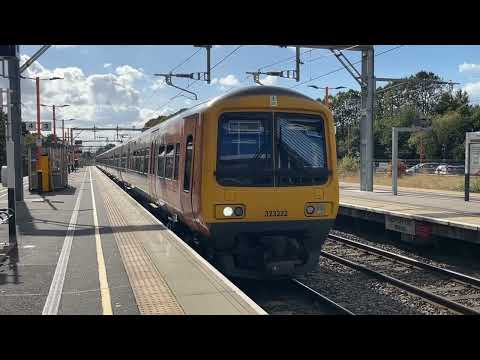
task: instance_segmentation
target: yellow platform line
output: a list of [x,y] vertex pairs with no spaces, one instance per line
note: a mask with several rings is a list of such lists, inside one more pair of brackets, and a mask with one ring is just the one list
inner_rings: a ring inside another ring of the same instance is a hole
[[100,286],[101,301],[102,307],[102,315],[113,315],[111,303],[111,298],[110,291],[108,283],[105,263],[104,259],[102,246],[101,239],[99,231],[99,226],[96,207],[95,197],[93,188],[93,184],[91,171],[91,167],[89,167],[89,173],[90,179],[91,191],[93,214],[93,218],[95,230],[96,249],[97,257],[98,270]]

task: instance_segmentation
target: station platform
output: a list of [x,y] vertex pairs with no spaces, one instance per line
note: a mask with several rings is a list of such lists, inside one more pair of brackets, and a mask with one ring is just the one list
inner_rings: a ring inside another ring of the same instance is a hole
[[[267,314],[263,310],[220,273],[113,182],[95,166],[82,168],[69,175],[69,188],[62,191],[39,195],[25,191],[25,200],[17,203],[17,222],[18,246],[0,265],[0,314],[36,314],[53,315],[58,314],[127,315],[144,314],[148,315]],[[6,240],[8,225],[3,225],[0,235],[0,242]],[[6,207],[7,201],[0,191],[0,207]]]
[[374,186],[374,192],[360,191],[359,184],[340,182],[340,205],[339,214],[352,217],[379,222],[383,222],[392,230],[396,225],[398,231],[412,235],[419,235],[419,230],[429,234],[457,239],[480,244],[480,194],[470,194],[470,202],[464,202],[464,194],[460,192],[398,187],[398,196],[392,194],[391,187],[385,186]]

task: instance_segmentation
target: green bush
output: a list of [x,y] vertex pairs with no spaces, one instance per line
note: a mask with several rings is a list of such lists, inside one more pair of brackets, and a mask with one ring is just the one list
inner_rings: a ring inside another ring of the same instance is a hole
[[351,174],[356,174],[359,170],[359,158],[357,157],[347,155],[341,159],[338,164],[338,169],[339,173],[344,175]]

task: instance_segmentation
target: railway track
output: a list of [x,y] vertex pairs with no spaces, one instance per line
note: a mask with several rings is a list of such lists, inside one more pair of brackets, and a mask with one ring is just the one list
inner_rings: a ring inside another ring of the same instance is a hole
[[470,315],[480,315],[480,279],[446,269],[355,241],[336,235],[331,234],[328,239],[332,242],[327,244],[321,254],[324,257],[348,267],[359,271],[391,284],[431,303],[459,314]]
[[[343,307],[297,279],[293,279],[289,281],[253,281],[239,280],[236,284],[256,302],[271,314],[310,314],[333,315],[354,315],[354,313]],[[117,181],[113,179],[123,190],[128,192],[143,206],[154,215],[155,215],[148,203],[144,201],[133,193],[130,192]]]
[[307,285],[296,279],[292,279],[292,284],[297,287],[301,291],[302,291],[308,296],[315,302],[320,302],[325,310],[326,310],[327,314],[334,315],[355,315],[354,313],[342,306],[325,296],[321,294]]
[[239,279],[235,283],[243,291],[255,302],[271,315],[355,315],[354,313],[325,296],[304,283],[297,279],[269,281],[254,281]]

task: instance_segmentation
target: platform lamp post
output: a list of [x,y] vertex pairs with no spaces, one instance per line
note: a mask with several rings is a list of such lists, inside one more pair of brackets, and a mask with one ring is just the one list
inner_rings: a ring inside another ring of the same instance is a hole
[[65,129],[64,125],[65,121],[72,121],[77,120],[73,118],[71,119],[62,119],[62,143],[65,144],[66,142]]
[[348,89],[344,86],[330,87],[329,86],[323,87],[319,87],[315,85],[310,85],[307,87],[310,87],[319,90],[319,89],[323,89],[325,90],[325,94],[324,103],[326,106],[330,108],[328,100],[329,92],[329,90]]
[[55,118],[56,111],[55,113],[56,108],[61,108],[71,106],[67,104],[61,105],[50,105],[40,104],[40,106],[53,108],[52,109],[53,113],[53,118],[52,116],[53,122],[53,143],[57,143],[56,138],[57,138],[56,133],[56,116]]
[[40,98],[40,81],[47,81],[62,80],[65,78],[59,77],[42,78],[38,77],[28,77],[20,75],[21,79],[26,79],[35,80],[36,88],[36,109],[37,117],[36,115],[37,129],[37,141],[36,145],[37,151],[37,169],[38,167],[39,161],[41,154],[41,129]]
[[[66,141],[65,125],[65,121],[72,121],[77,120],[73,118],[71,119],[62,119],[62,130],[61,134],[62,144],[66,152],[66,161],[68,165],[69,162],[69,149],[68,140]],[[69,166],[67,165],[67,172],[70,172]]]

